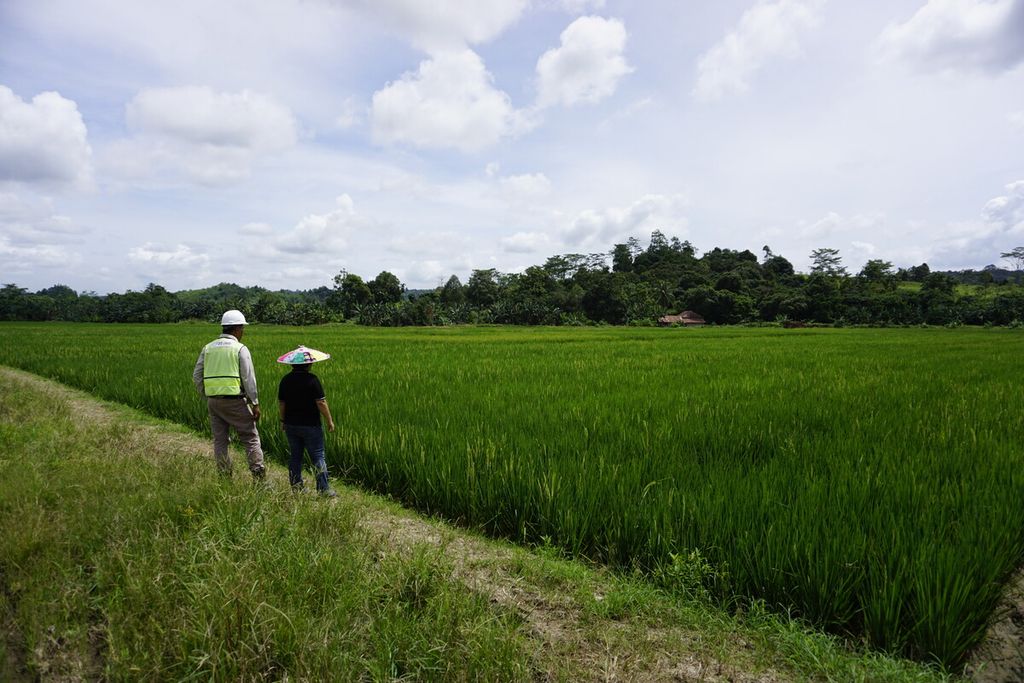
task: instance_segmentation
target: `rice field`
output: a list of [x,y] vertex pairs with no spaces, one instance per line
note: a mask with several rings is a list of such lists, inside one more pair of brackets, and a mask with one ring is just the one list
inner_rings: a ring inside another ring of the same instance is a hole
[[[1024,467],[1019,370],[1024,334],[1007,329],[743,329],[503,328],[377,329],[337,326],[298,328],[250,326],[243,341],[253,353],[260,384],[264,449],[274,458],[287,453],[276,415],[276,382],[288,369],[273,360],[300,343],[332,353],[332,361],[316,365],[339,429],[327,439],[332,474],[399,498],[413,507],[522,542],[551,542],[574,554],[668,578],[711,562],[698,576],[710,593],[727,602],[755,600],[888,651],[955,668],[982,636],[1006,580],[1024,558]],[[208,432],[205,407],[191,385],[191,370],[201,347],[220,331],[213,325],[108,325],[0,323],[0,363],[22,368]]]

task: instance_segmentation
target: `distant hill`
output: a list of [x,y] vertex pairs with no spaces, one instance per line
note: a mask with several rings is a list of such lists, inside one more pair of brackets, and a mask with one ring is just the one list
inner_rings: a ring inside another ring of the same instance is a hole
[[1005,269],[991,264],[980,270],[967,269],[958,271],[934,271],[948,276],[962,284],[980,284],[1010,282],[1019,284],[1024,281],[1024,272]]

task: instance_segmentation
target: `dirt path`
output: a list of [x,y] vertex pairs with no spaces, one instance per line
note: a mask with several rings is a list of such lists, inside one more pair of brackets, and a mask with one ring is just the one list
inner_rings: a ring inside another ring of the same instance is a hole
[[988,629],[985,640],[974,654],[968,666],[968,674],[972,680],[982,683],[1017,683],[1024,680],[1024,571],[1019,571],[1011,581],[997,610],[998,617]]

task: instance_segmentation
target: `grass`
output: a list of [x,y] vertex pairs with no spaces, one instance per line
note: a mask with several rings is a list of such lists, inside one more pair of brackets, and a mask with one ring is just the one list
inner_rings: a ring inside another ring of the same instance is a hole
[[[513,613],[495,613],[484,598],[452,580],[445,558],[421,552],[402,557],[386,552],[355,525],[356,511],[350,506],[254,488],[246,482],[219,480],[209,462],[183,456],[161,462],[142,456],[150,447],[132,423],[86,424],[67,405],[9,385],[0,394],[0,510],[0,574],[6,611],[17,626],[28,675],[45,679],[214,680],[359,680],[526,680],[531,676],[521,623]],[[145,436],[160,439],[161,433],[147,430]]]
[[[278,489],[256,490],[244,478],[231,482],[215,476],[208,445],[169,425],[128,410],[99,406],[74,393],[0,369],[0,592],[0,618],[7,645],[0,648],[0,666],[5,678],[144,680],[535,680],[664,679],[683,674],[718,679],[936,681],[945,677],[933,669],[843,645],[839,641],[760,608],[732,616],[704,600],[671,594],[638,574],[621,574],[567,559],[550,543],[532,552],[412,517],[392,503],[345,489],[335,504],[286,493],[281,468],[271,468]],[[382,530],[391,527],[415,531],[404,539]]]
[[[1007,578],[1024,559],[1024,457],[1021,453],[1020,386],[1014,379],[1024,339],[1016,330],[940,329],[833,330],[721,329],[685,330],[474,328],[382,331],[335,325],[312,329],[253,326],[245,338],[256,359],[269,426],[276,423],[273,389],[282,371],[272,359],[299,342],[331,352],[334,360],[317,367],[341,429],[327,440],[331,472],[420,509],[520,543],[550,543],[568,553],[656,577],[672,568],[673,559],[697,553],[708,563],[699,587],[730,608],[762,604],[774,613],[792,615],[842,636],[956,670],[982,636]],[[0,359],[201,430],[207,429],[205,411],[187,381],[198,350],[216,331],[200,325],[149,326],[0,324]],[[263,440],[270,453],[285,453],[283,434],[267,427]],[[47,354],[21,353],[43,345]]]

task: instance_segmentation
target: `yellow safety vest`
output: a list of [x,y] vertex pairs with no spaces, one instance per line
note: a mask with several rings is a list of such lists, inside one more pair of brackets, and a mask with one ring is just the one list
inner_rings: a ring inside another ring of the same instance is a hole
[[204,350],[204,360],[203,373],[204,391],[206,396],[235,396],[243,394],[242,390],[239,359],[239,351],[243,346],[237,339],[219,338],[207,344]]

